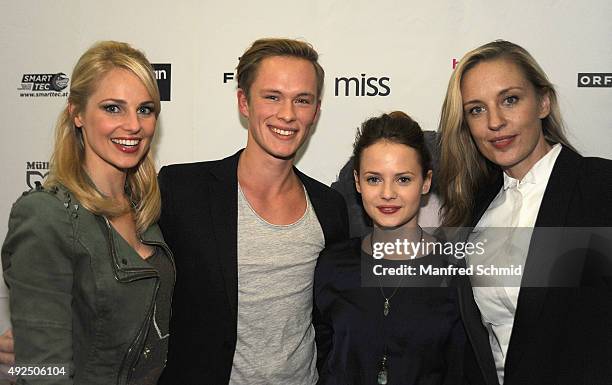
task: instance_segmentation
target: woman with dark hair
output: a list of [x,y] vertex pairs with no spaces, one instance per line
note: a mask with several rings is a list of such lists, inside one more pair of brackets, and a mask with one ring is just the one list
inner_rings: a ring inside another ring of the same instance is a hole
[[[518,247],[509,247],[505,241],[487,251],[501,258],[511,258],[523,266],[520,287],[481,287],[474,279],[461,291],[462,314],[471,344],[466,357],[466,373],[473,384],[587,384],[611,383],[612,379],[612,278],[610,261],[612,237],[610,233],[612,201],[612,162],[606,159],[581,157],[565,137],[555,89],[533,57],[523,48],[511,42],[499,40],[488,43],[469,52],[462,58],[450,79],[441,115],[440,127],[441,143],[440,186],[443,203],[443,226],[472,228],[470,238],[476,238],[484,231],[501,228],[518,229],[527,235]],[[502,238],[509,240],[512,236],[509,231]]]
[[169,334],[170,305],[175,277],[174,261],[157,224],[161,205],[156,173],[150,150],[160,109],[160,97],[152,66],[142,52],[122,42],[104,41],[94,45],[80,57],[72,74],[68,101],[58,120],[50,173],[44,185],[23,194],[12,207],[7,237],[2,247],[2,259],[5,279],[10,289],[10,302],[18,383],[93,384],[124,384],[155,385],[165,365]]
[[319,384],[449,384],[460,383],[462,362],[460,356],[463,349],[464,336],[456,300],[456,291],[448,286],[449,281],[441,277],[386,276],[377,274],[384,269],[417,269],[421,266],[448,267],[447,259],[418,248],[406,254],[404,250],[381,251],[380,245],[400,243],[416,245],[436,239],[418,226],[417,219],[421,198],[430,191],[432,172],[430,166],[430,158],[420,126],[404,113],[397,111],[364,121],[357,134],[354,146],[354,177],[357,190],[361,195],[363,206],[373,223],[373,231],[362,239],[358,238],[326,248],[320,255],[315,272],[315,325],[318,350]]

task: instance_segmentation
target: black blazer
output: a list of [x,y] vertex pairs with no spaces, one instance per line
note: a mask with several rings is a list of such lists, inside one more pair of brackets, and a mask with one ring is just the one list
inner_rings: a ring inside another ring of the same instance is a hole
[[[160,223],[165,239],[175,256],[177,278],[173,297],[168,362],[159,384],[225,384],[229,382],[236,342],[237,314],[237,167],[241,151],[230,157],[215,161],[167,166],[160,170],[159,179],[162,196],[162,212]],[[323,231],[326,244],[348,238],[348,220],[344,201],[339,193],[293,168],[305,187]]]
[[[589,246],[582,250],[572,261],[577,261],[572,266],[582,278],[577,287],[522,287],[519,294],[514,323],[505,363],[504,385],[612,384],[612,276],[610,264],[612,236],[609,231],[612,221],[612,161],[598,158],[585,158],[564,147],[556,161],[542,200],[531,241],[523,279],[537,265],[546,249],[564,241],[562,237],[551,239],[538,232],[541,227],[559,227],[560,235],[570,227],[599,227]],[[486,330],[482,324],[479,310],[474,300],[471,287],[466,279],[461,290],[460,306],[469,342],[466,350],[465,371],[469,384],[499,384]],[[499,171],[494,182],[484,188],[477,200],[471,227],[475,226],[501,188],[504,179]],[[608,250],[604,258],[593,250]],[[589,268],[589,260],[598,263],[596,268]]]

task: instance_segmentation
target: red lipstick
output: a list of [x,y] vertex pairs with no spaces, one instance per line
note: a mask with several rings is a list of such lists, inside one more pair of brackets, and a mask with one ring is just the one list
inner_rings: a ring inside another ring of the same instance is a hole
[[377,206],[377,208],[381,213],[389,215],[396,213],[400,208],[400,206],[389,206],[385,205],[383,206]]

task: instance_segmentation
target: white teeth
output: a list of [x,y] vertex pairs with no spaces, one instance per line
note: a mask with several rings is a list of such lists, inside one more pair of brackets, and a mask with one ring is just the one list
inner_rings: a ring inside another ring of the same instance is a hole
[[126,146],[135,146],[139,144],[140,140],[141,139],[134,139],[130,140],[124,139],[111,139],[112,142],[118,144]]
[[271,127],[272,131],[274,131],[274,132],[284,136],[289,136],[295,134],[295,131],[291,131],[279,129],[274,127]]

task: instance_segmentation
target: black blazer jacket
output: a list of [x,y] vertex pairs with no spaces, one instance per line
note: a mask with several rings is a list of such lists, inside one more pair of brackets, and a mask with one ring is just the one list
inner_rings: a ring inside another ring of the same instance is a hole
[[[612,384],[612,277],[610,262],[612,248],[610,230],[612,223],[612,161],[598,158],[585,158],[564,147],[556,161],[540,206],[524,272],[523,280],[540,260],[538,253],[545,253],[548,248],[564,242],[563,233],[569,227],[596,227],[597,236],[593,236],[588,246],[570,260],[577,262],[572,266],[582,278],[576,287],[522,287],[519,294],[515,318],[505,364],[504,385]],[[474,300],[469,281],[465,280],[461,289],[460,306],[469,342],[466,349],[465,366],[467,381],[471,384],[498,385],[498,380],[486,330],[482,325],[480,312]],[[471,226],[475,226],[501,188],[503,179],[500,171],[493,182],[484,188],[477,199]],[[538,228],[559,227],[559,237],[541,236]]]
[[[229,382],[236,342],[237,318],[237,167],[241,151],[230,157],[215,161],[167,166],[160,170],[159,179],[162,196],[162,212],[160,223],[164,236],[175,257],[177,278],[173,296],[168,357],[167,365],[159,383],[163,385],[178,384],[184,385],[197,384],[225,385]],[[345,203],[340,194],[293,168],[306,189],[324,234],[326,245],[348,238],[348,222]]]

